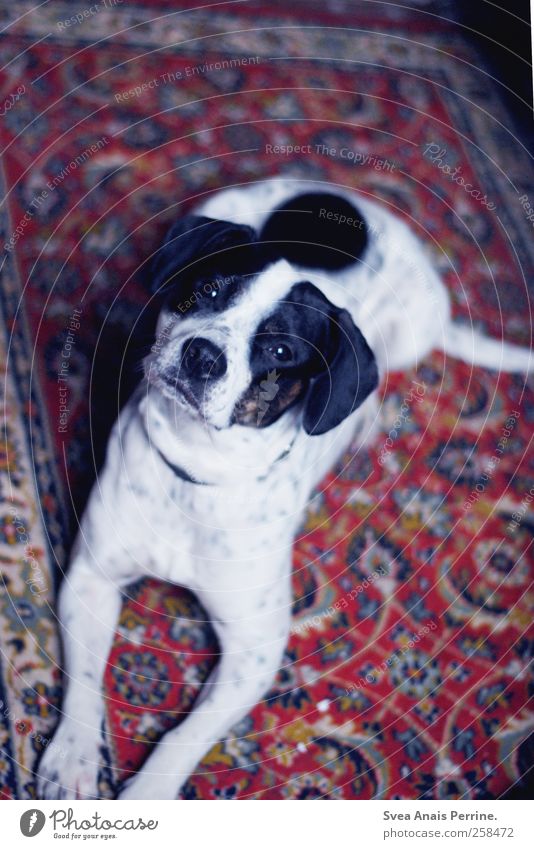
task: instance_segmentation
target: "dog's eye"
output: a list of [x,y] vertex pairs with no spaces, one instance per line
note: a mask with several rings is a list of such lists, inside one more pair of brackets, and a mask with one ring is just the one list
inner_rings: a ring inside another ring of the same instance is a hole
[[268,352],[277,360],[281,362],[287,362],[293,358],[292,350],[287,345],[278,343],[268,347]]
[[208,303],[217,300],[221,300],[220,296],[223,289],[227,289],[232,284],[233,280],[231,277],[223,278],[217,277],[208,279],[200,284],[201,293],[202,295]]

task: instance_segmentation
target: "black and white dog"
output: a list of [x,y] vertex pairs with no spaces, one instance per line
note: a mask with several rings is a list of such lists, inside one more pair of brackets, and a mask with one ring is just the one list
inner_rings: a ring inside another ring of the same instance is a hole
[[173,799],[204,754],[266,693],[278,669],[290,627],[292,542],[312,490],[350,444],[361,445],[370,436],[378,409],[376,388],[383,373],[415,365],[433,348],[494,369],[529,371],[531,355],[526,350],[488,339],[451,323],[448,295],[423,248],[408,227],[382,207],[348,190],[286,180],[277,180],[220,192],[173,226],[153,263],[153,287],[165,295],[155,344],[145,364],[145,379],[122,413],[110,439],[105,467],[92,492],[59,599],[66,677],[63,718],[38,770],[38,793],[43,799],[96,797],[104,709],[101,684],[126,585],[147,574],[191,589],[210,616],[220,644],[220,660],[187,719],[164,736],[140,771],[123,786],[122,799]]

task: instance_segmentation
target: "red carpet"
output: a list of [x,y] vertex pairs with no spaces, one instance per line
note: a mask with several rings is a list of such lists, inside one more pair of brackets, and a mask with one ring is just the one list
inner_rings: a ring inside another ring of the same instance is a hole
[[[452,292],[455,315],[500,338],[529,345],[531,336],[528,240],[533,232],[520,201],[529,167],[501,102],[477,69],[477,58],[446,22],[421,14],[410,18],[374,4],[362,4],[362,14],[341,15],[324,4],[266,4],[230,4],[202,12],[174,14],[154,3],[131,3],[66,28],[57,23],[76,12],[77,4],[52,4],[19,20],[1,44],[7,66],[1,79],[2,103],[25,84],[4,116],[0,134],[8,199],[3,208],[4,277],[2,303],[7,332],[2,338],[11,374],[2,424],[0,567],[3,577],[0,620],[0,784],[4,797],[31,798],[35,763],[57,720],[61,691],[53,579],[65,567],[74,524],[118,408],[117,384],[127,394],[129,368],[150,341],[143,328],[130,337],[145,300],[142,261],[154,250],[169,221],[206,192],[276,174],[351,186],[382,202],[410,222],[427,244]],[[267,699],[208,754],[186,787],[187,798],[495,798],[516,785],[532,755],[530,599],[533,522],[533,391],[520,376],[503,376],[468,367],[435,353],[415,372],[391,376],[383,388],[383,430],[375,447],[345,459],[315,495],[294,554],[295,621],[283,668]],[[110,795],[115,778],[142,763],[154,741],[188,710],[216,655],[216,644],[195,600],[180,590],[148,580],[134,589],[125,604],[106,678],[111,746],[102,774],[102,795]],[[42,591],[32,592],[28,538],[44,576]],[[270,152],[270,145],[311,145],[305,155]],[[393,431],[391,453],[382,464],[380,450]],[[424,388],[417,402],[410,393],[415,381]],[[405,398],[412,399],[402,421],[397,420]]]

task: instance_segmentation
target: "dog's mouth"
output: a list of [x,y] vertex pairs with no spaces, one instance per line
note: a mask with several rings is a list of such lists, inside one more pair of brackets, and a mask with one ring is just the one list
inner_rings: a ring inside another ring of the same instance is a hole
[[253,383],[237,403],[232,416],[232,423],[255,428],[265,428],[274,422],[301,397],[306,383],[299,378],[281,379],[273,370],[273,374],[267,374]]
[[187,386],[178,380],[170,380],[163,378],[164,385],[172,394],[172,395],[180,400],[185,401],[188,406],[191,407],[197,411],[199,411],[199,405],[197,400],[193,394]]
[[199,403],[189,387],[177,378],[173,378],[164,374],[158,374],[151,370],[147,376],[149,382],[157,388],[166,397],[198,412],[200,411]]

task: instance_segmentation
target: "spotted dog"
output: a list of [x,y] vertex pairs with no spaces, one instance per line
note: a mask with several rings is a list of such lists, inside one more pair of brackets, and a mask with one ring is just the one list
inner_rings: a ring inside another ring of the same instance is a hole
[[203,687],[191,713],[177,726],[165,733],[140,770],[120,788],[119,799],[174,799],[205,753],[254,707],[270,687],[281,662],[290,626],[292,545],[312,490],[346,449],[357,451],[371,436],[378,412],[377,387],[385,372],[418,365],[432,348],[490,368],[523,371],[530,369],[530,352],[483,336],[451,322],[449,298],[426,250],[408,226],[383,206],[345,189],[280,179],[220,192],[174,224],[153,259],[151,283],[162,302],[155,344],[144,364],[144,379],[118,419],[109,442],[105,465],[91,495],[58,599],[64,651],[65,689],[61,723],[38,769],[38,793],[42,799],[98,797],[98,774],[104,717],[102,679],[121,606],[121,591],[146,574],[191,589],[209,615],[220,645],[220,660]]

